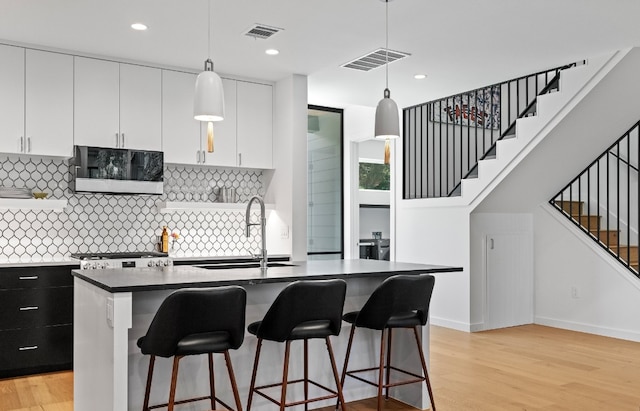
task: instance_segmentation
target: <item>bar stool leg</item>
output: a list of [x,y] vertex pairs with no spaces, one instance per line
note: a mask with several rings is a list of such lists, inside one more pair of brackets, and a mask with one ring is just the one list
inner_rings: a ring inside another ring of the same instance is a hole
[[227,367],[234,397],[236,404],[236,411],[242,411],[242,408],[240,398],[236,381],[230,357],[228,350],[224,351],[225,360]]
[[308,340],[304,338],[304,387],[305,407],[305,411],[308,411],[308,392],[309,394],[308,387],[309,378],[308,373]]
[[391,355],[392,337],[393,329],[389,328],[388,333],[387,355],[386,368],[386,382],[387,386],[385,388],[385,399],[388,400],[389,398],[389,386],[390,382],[391,360]]
[[149,406],[150,392],[155,361],[155,355],[151,355],[148,370],[148,374],[146,386],[145,390],[145,394],[143,407],[143,411],[149,411]]
[[284,411],[286,406],[286,394],[287,390],[288,374],[289,358],[291,341],[287,340],[286,343],[283,372],[282,386],[281,397],[280,407],[280,411]]
[[338,374],[337,368],[333,351],[329,336],[328,335],[325,339],[329,355],[333,373],[337,389],[338,395],[338,401],[341,406],[343,411],[346,411],[345,402],[342,389],[342,386],[339,379]]
[[212,353],[208,353],[209,376],[210,390],[211,400],[211,404],[212,410],[215,410],[216,397],[215,394],[215,383],[214,370],[213,355]]
[[168,404],[168,411],[173,411],[175,403],[175,393],[176,389],[178,372],[179,362],[182,356],[174,356],[172,375],[171,379],[170,392]]
[[[345,382],[346,377],[349,358],[355,331],[356,326],[352,324],[346,352],[345,357],[342,373],[340,381],[340,387],[343,387]],[[336,410],[338,409],[339,403],[339,399],[336,403]]]
[[263,339],[259,338],[257,343],[256,354],[252,374],[248,399],[247,406],[247,411],[250,411],[255,384],[260,354],[262,344],[262,340]]
[[435,403],[429,378],[427,367],[419,337],[417,327],[414,327],[414,334],[419,354],[426,383],[430,399],[432,410],[436,411]]
[[385,334],[387,331],[387,329],[383,329],[381,335],[380,351],[379,368],[378,388],[377,401],[377,411],[382,411],[382,405],[383,387],[384,383],[383,378],[384,365],[385,361],[384,362],[385,344]]

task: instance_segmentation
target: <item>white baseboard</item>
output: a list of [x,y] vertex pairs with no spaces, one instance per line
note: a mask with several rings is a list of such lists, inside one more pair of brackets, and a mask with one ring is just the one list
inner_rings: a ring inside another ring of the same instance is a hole
[[631,330],[625,330],[606,327],[576,322],[536,316],[534,320],[536,324],[575,331],[582,332],[614,338],[627,340],[636,342],[640,342],[640,332]]
[[470,324],[452,320],[430,316],[429,321],[431,325],[441,326],[447,328],[449,328],[461,331],[470,332],[471,330]]
[[471,324],[470,329],[471,332],[475,332],[484,331],[486,327],[484,322],[480,323],[475,323]]

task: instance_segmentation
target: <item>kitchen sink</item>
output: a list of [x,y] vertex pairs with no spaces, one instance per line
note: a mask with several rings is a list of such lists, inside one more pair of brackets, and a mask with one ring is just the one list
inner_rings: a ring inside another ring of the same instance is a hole
[[[222,263],[216,264],[196,265],[193,266],[206,269],[223,269],[246,268],[260,268],[260,262],[251,262],[243,263],[235,262],[233,263]],[[292,267],[298,265],[287,262],[268,262],[268,267]]]

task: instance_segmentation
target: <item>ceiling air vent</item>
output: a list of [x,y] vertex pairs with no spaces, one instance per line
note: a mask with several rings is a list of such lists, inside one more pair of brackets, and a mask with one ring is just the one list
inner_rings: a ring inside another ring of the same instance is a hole
[[261,24],[255,24],[251,27],[245,31],[244,35],[258,39],[267,39],[279,32],[283,30],[279,28],[269,26]]
[[388,62],[391,63],[408,57],[412,54],[404,52],[380,48],[368,54],[351,61],[342,65],[342,67],[363,71],[368,71],[385,65],[387,58],[387,52],[388,54]]

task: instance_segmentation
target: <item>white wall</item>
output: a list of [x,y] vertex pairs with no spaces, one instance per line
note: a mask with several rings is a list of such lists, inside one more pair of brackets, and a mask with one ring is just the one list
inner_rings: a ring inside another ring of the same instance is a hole
[[470,332],[470,278],[469,273],[470,261],[469,244],[470,240],[469,233],[470,227],[469,210],[465,207],[438,208],[434,207],[420,207],[421,200],[399,200],[397,204],[396,221],[396,261],[444,265],[462,267],[464,271],[458,272],[436,274],[436,282],[430,308],[431,323]]
[[265,184],[268,188],[265,197],[265,201],[276,204],[276,211],[271,213],[267,225],[267,248],[270,254],[290,254],[294,260],[306,260],[307,216],[306,194],[307,186],[307,169],[306,165],[307,151],[306,133],[307,129],[307,76],[293,75],[275,83],[274,108],[273,163],[277,169],[265,173]]
[[370,208],[364,207],[360,209],[360,233],[359,237],[362,239],[366,239],[373,238],[372,232],[377,231],[382,232],[382,238],[390,238],[390,212],[389,208]]
[[360,159],[375,160],[380,163],[384,163],[384,149],[385,143],[383,140],[375,139],[368,139],[370,140],[359,141],[359,155]]
[[[640,281],[619,264],[594,242],[549,206],[545,205],[539,206],[534,215],[535,226],[534,247],[536,251],[535,270],[535,323],[636,341],[640,341],[640,327],[637,314],[640,310]],[[572,297],[572,288],[576,288],[577,298]]]

